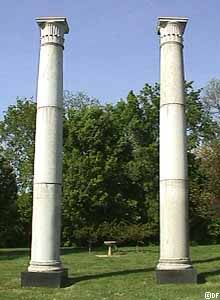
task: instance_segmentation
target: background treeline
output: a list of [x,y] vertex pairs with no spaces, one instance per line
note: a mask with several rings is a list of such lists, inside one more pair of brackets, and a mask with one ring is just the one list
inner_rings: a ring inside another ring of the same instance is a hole
[[[160,96],[158,83],[152,86],[147,84],[137,95],[130,91],[126,100],[120,100],[114,105],[109,104],[103,105],[96,99],[90,97],[83,93],[73,94],[69,92],[64,92],[64,128],[63,173],[62,226],[62,245],[68,246],[73,245],[99,244],[108,239],[114,239],[126,244],[151,243],[158,242],[159,238],[159,106]],[[187,126],[189,177],[190,231],[191,240],[195,243],[215,243],[220,242],[220,215],[219,211],[220,195],[220,80],[211,80],[204,90],[195,90],[191,82],[185,83]],[[32,191],[36,105],[33,99],[18,99],[16,104],[9,106],[0,123],[0,247],[28,246],[31,232],[32,198]]]

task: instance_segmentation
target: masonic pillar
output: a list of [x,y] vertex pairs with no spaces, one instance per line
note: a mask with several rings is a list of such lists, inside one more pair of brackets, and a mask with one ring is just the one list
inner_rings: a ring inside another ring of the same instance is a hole
[[192,266],[190,259],[189,252],[188,221],[188,186],[187,163],[186,133],[184,83],[183,48],[183,36],[186,24],[188,19],[184,18],[164,17],[160,17],[158,25],[158,33],[160,36],[160,133],[160,259],[158,264],[156,273],[158,283],[175,283],[179,282],[184,283],[196,282],[196,273]]
[[62,170],[62,144],[63,128],[62,124],[63,112],[63,60],[64,36],[69,30],[66,18],[60,17],[43,17],[36,20],[40,28],[40,37],[41,43],[40,50],[37,95],[37,115],[35,145],[34,179],[33,192],[33,209],[32,232],[31,260],[27,272],[23,272],[22,286],[49,286],[60,287],[67,270],[63,268],[60,258],[61,206]]

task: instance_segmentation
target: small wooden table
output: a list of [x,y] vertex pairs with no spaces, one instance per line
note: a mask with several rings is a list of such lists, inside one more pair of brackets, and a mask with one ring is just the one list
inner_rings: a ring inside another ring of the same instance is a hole
[[108,256],[112,256],[112,246],[115,245],[116,245],[116,241],[104,241],[104,243],[107,247],[108,245]]

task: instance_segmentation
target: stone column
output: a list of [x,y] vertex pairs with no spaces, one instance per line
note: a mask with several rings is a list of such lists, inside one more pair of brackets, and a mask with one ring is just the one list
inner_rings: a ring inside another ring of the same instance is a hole
[[184,88],[183,44],[183,35],[188,19],[184,18],[166,17],[160,17],[158,25],[158,33],[160,36],[160,46],[161,50],[160,63],[160,148],[160,259],[157,268],[156,274],[158,283],[174,283],[179,282],[183,283],[192,282],[196,282],[196,273],[192,266],[190,259],[189,252],[188,221],[188,187],[187,164],[186,135],[185,109]]
[[22,286],[49,286],[60,287],[63,281],[63,277],[67,275],[66,269],[63,269],[60,258],[60,241],[61,219],[61,199],[62,177],[62,141],[63,129],[62,125],[63,107],[63,60],[64,36],[69,30],[66,18],[60,17],[41,17],[36,19],[40,29],[41,42],[39,64],[37,95],[37,115],[35,145],[34,179],[33,194],[33,208],[32,231],[31,261],[27,272],[23,272],[22,281]]

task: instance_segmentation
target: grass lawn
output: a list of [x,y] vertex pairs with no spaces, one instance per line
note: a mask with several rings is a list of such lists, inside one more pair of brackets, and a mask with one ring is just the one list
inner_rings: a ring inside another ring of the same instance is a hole
[[20,288],[20,272],[26,270],[29,259],[27,250],[23,249],[0,249],[0,300],[25,300],[30,299],[43,300],[58,300],[62,299],[85,300],[142,300],[149,299],[154,300],[165,299],[170,300],[187,299],[191,300],[198,299],[205,299],[204,294],[208,291],[213,293],[220,292],[220,245],[212,245],[210,246],[196,246],[191,248],[191,256],[200,278],[198,285],[156,285],[154,269],[158,259],[159,251],[158,247],[154,246],[145,247],[141,252],[136,253],[135,248],[121,248],[120,250],[123,255],[117,257],[105,258],[96,257],[96,254],[105,254],[106,250],[95,251],[90,254],[86,251],[81,251],[68,248],[62,250],[62,260],[65,267],[68,267],[71,279],[68,287],[60,289],[40,288]]

